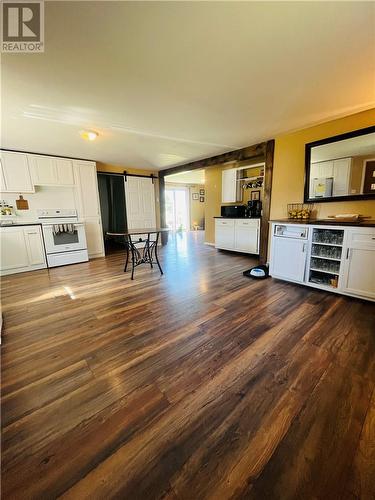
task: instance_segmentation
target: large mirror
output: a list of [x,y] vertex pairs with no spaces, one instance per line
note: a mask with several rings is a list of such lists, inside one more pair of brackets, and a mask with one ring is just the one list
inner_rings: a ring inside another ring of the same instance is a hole
[[305,202],[320,202],[362,199],[375,197],[375,126],[306,144]]

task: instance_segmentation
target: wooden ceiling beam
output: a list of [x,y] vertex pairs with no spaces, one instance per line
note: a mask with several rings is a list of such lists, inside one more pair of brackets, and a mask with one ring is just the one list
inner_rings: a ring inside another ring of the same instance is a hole
[[258,159],[265,159],[267,146],[267,142],[261,143],[243,148],[218,155],[200,160],[195,161],[185,164],[159,171],[159,177],[163,177],[181,172],[210,167],[220,164],[234,161],[238,161]]

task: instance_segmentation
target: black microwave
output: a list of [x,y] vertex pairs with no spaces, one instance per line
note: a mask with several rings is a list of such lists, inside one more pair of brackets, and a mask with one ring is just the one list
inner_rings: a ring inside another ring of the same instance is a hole
[[246,215],[246,206],[244,205],[233,205],[229,206],[221,206],[221,216],[223,217],[234,218],[238,218],[245,217]]

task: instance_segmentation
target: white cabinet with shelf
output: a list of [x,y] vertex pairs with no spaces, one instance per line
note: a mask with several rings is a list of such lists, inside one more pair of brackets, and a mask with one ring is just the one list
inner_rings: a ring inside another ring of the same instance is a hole
[[278,224],[274,223],[272,229],[270,272],[273,277],[301,283],[314,287],[375,301],[375,228],[369,228],[334,226],[301,226],[293,224],[289,225],[294,231],[303,230],[310,231],[310,236],[305,242],[308,252],[306,257],[301,257],[297,239],[292,246],[286,239],[277,237]]
[[0,153],[0,180],[1,184],[0,188],[1,192],[24,193],[33,193],[35,190],[31,178],[27,155],[22,153],[2,151]]
[[33,226],[24,226],[4,227],[0,228],[1,242],[1,255],[0,274],[4,275],[28,271],[38,269],[46,268],[46,260],[41,229],[39,225]]
[[236,251],[245,253],[258,254],[259,252],[259,243],[260,219],[241,219],[215,218],[215,248]]

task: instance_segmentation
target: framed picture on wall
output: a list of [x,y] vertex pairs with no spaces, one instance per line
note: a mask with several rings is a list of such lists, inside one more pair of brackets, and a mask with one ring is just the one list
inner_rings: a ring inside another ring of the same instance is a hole
[[203,203],[205,201],[204,196],[200,196],[199,199],[199,201]]
[[204,189],[200,189],[199,194],[201,195],[199,196],[204,196],[205,194],[205,190]]
[[192,199],[195,200],[199,200],[199,194],[197,193],[192,193]]
[[260,190],[255,190],[257,191],[252,191],[251,194],[251,200],[260,200]]

